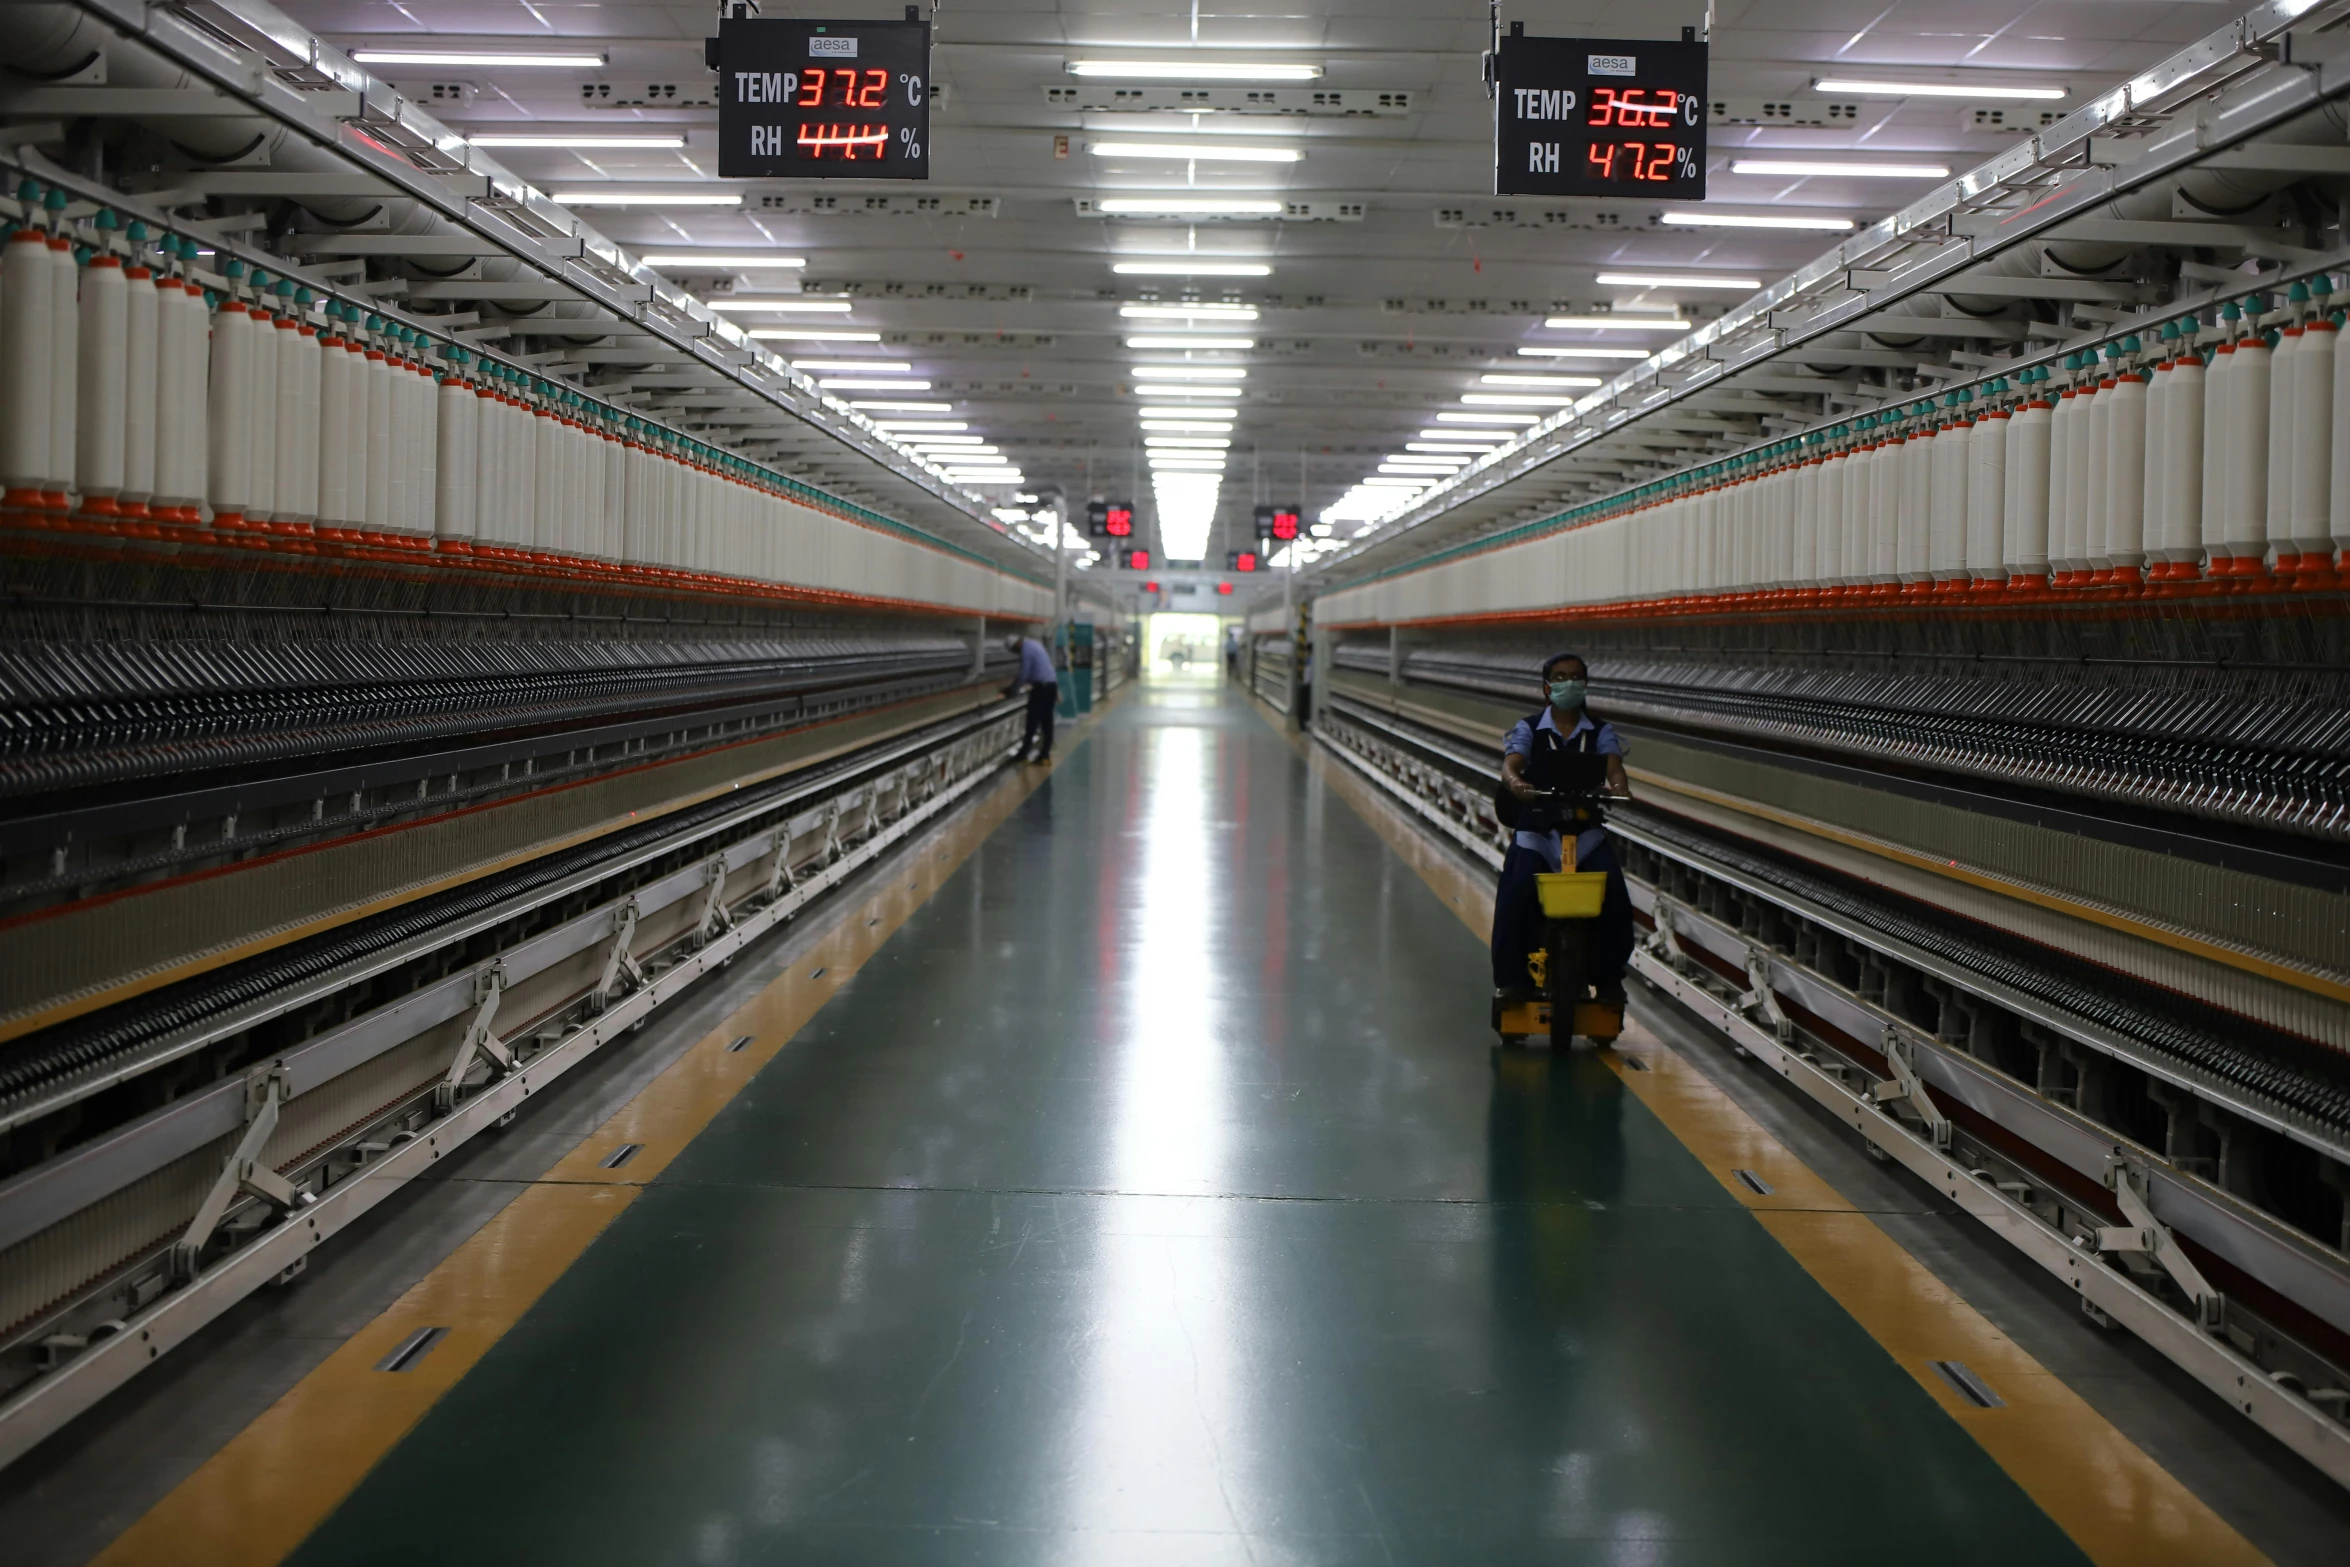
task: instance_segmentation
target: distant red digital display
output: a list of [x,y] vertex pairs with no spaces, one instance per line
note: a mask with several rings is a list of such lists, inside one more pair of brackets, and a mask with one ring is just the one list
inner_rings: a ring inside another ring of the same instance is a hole
[[1595,127],[1614,125],[1625,128],[1652,129],[1673,129],[1678,123],[1682,94],[1671,88],[1645,89],[1594,85],[1590,90],[1591,95],[1587,123]]
[[1671,200],[1699,201],[1705,197],[1708,45],[1686,37],[1682,42],[1556,38],[1513,34],[1503,38],[1496,62],[1495,193],[1561,197],[1620,195],[1632,190]]
[[1270,521],[1270,538],[1279,541],[1289,541],[1297,538],[1299,529],[1299,516],[1296,510],[1284,509],[1274,509]]
[[804,122],[798,128],[797,145],[810,159],[879,160],[885,156],[889,141],[889,127],[885,124],[869,124]]
[[1114,537],[1130,537],[1133,531],[1133,513],[1130,507],[1113,504],[1106,510],[1105,527],[1108,535]]
[[928,171],[929,23],[921,21],[835,21],[722,16],[711,60],[717,71],[719,122],[719,175],[726,179],[841,178],[925,179]]
[[891,73],[883,69],[826,68],[810,67],[799,71],[798,93],[794,101],[796,107],[879,108],[885,106]]
[[1610,181],[1671,182],[1679,176],[1683,148],[1677,143],[1631,141],[1612,143],[1593,141],[1586,150],[1587,173],[1590,178]]

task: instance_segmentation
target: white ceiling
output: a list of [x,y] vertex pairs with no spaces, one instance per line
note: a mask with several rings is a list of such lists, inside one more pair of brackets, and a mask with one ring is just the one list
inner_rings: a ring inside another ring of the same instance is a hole
[[[1489,12],[1476,0],[1291,5],[1264,13],[955,0],[937,15],[931,181],[809,183],[790,194],[994,197],[995,217],[591,209],[600,230],[645,252],[772,250],[805,258],[808,290],[853,294],[852,312],[820,324],[882,333],[881,344],[789,348],[794,358],[903,360],[960,419],[1017,463],[1030,486],[1148,498],[1131,369],[1140,360],[1233,364],[1247,369],[1210,562],[1245,540],[1253,501],[1298,499],[1317,514],[1479,386],[1479,374],[1583,370],[1518,355],[1522,345],[1623,344],[1625,337],[1544,330],[1547,314],[1675,303],[1710,314],[1739,295],[1601,286],[1599,271],[1659,268],[1773,279],[1834,242],[1832,235],[1657,230],[1659,204],[1492,199],[1489,102],[1480,76]],[[286,9],[339,45],[503,49],[586,43],[610,56],[605,70],[375,67],[464,132],[686,130],[682,152],[499,148],[498,159],[551,191],[681,189],[715,179],[714,108],[583,108],[583,90],[708,100],[714,83],[701,58],[715,7],[529,0],[287,0]],[[2043,83],[2066,88],[2063,110],[2223,23],[2237,6],[2114,0],[1724,0],[1713,17],[1715,101],[1820,105],[1813,78],[1863,68],[1911,82]],[[1968,168],[2016,137],[1965,129],[1970,99],[1868,98],[1855,125],[1713,127],[1709,208],[1877,219],[1933,181],[1762,177],[1727,173],[1730,158],[1764,149]],[[1085,112],[1047,102],[1071,58],[1193,57],[1301,62],[1322,66],[1321,89],[1409,94],[1408,110],[1359,117]],[[1361,207],[1360,221],[1145,221],[1079,216],[1077,198],[1189,186]],[[1257,307],[1247,354],[1131,353],[1120,304],[1192,298]],[[1667,39],[1706,19],[1700,2],[1504,5],[1500,18],[1538,34]],[[1198,164],[1089,155],[1089,141],[1170,139],[1301,149],[1298,163]],[[1114,277],[1112,261],[1190,256],[1263,262],[1269,278]],[[804,14],[894,18],[903,5],[841,0]],[[433,103],[434,81],[465,84],[465,102]]]

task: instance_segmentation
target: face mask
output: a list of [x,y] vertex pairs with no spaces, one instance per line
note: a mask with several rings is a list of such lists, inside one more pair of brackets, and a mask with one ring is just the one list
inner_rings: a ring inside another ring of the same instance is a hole
[[1564,679],[1551,682],[1548,686],[1548,693],[1552,706],[1564,710],[1570,710],[1582,707],[1586,699],[1587,682],[1580,679]]

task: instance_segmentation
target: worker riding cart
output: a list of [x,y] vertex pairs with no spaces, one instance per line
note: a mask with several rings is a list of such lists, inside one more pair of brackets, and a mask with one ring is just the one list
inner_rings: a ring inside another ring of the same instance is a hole
[[1619,860],[1605,828],[1604,802],[1629,796],[1617,734],[1584,711],[1587,679],[1581,658],[1559,653],[1544,663],[1545,708],[1514,725],[1504,744],[1503,776],[1494,799],[1495,815],[1514,834],[1496,897],[1492,946],[1494,977],[1492,1025],[1506,1045],[1541,1032],[1562,1047],[1577,1035],[1603,1043],[1621,1034],[1625,1002],[1622,978],[1634,942],[1630,903]]

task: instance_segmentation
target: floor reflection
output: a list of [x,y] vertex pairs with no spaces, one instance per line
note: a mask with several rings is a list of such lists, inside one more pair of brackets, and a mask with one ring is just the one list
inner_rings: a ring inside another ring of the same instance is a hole
[[[1077,1282],[1088,1350],[1070,1426],[1061,1521],[1072,1559],[1099,1560],[1100,1539],[1239,1534],[1247,1528],[1246,1476],[1234,1474],[1221,1447],[1248,1424],[1242,1364],[1250,1332],[1238,1309],[1229,1202],[1210,1200],[1138,1204],[1094,1236],[1095,1253]],[[1111,1006],[1105,1136],[1109,1184],[1121,1194],[1220,1194],[1228,1189],[1230,1016],[1218,951],[1229,943],[1233,914],[1227,864],[1213,841],[1223,811],[1218,734],[1207,727],[1164,723],[1144,730],[1127,763],[1135,769],[1123,842],[1137,861],[1119,883],[1132,902],[1117,912],[1114,962],[1104,980],[1118,992]],[[1217,694],[1161,690],[1154,681],[1144,700],[1162,709],[1210,705]]]

